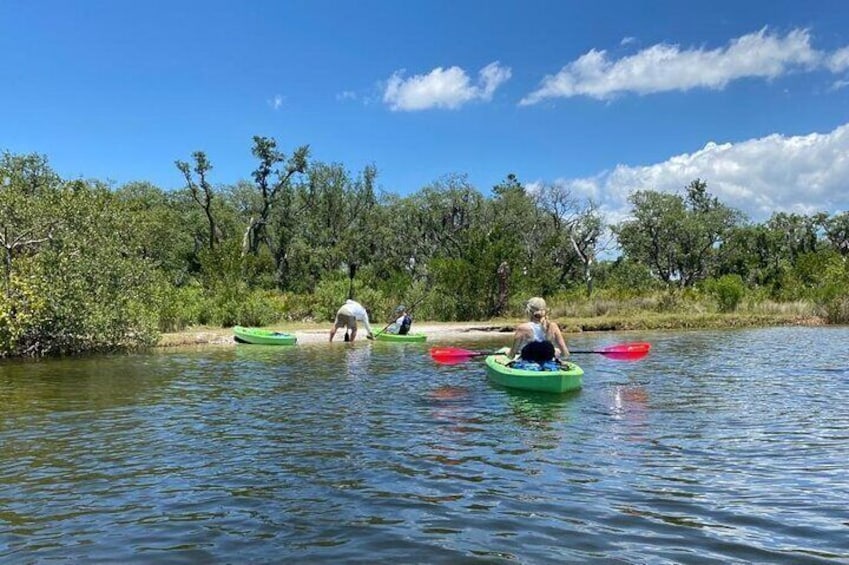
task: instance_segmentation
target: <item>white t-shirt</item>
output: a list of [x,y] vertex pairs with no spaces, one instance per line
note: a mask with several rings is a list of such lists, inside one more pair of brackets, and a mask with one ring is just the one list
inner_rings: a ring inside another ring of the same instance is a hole
[[358,320],[363,322],[369,334],[373,333],[369,322],[369,318],[366,309],[359,303],[348,298],[342,308],[342,310],[348,315],[354,316]]

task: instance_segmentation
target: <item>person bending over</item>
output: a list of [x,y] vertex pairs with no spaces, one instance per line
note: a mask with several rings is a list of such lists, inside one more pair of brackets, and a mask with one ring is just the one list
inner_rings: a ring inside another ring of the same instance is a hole
[[[366,329],[368,339],[373,339],[373,333],[370,325],[367,311],[361,304],[349,298],[337,311],[334,324],[330,332],[329,341],[332,342],[338,329],[343,327],[346,328],[345,333],[346,341],[354,341],[356,337],[358,327],[357,322],[362,320]],[[350,337],[347,333],[350,328]]]

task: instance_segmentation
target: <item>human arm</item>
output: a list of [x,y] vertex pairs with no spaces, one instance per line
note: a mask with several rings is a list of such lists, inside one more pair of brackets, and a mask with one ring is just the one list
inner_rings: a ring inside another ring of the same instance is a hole
[[399,334],[403,324],[404,320],[404,316],[402,315],[396,319],[391,322],[387,330],[388,333]]
[[373,336],[373,332],[369,321],[369,317],[367,312],[363,307],[362,312],[362,319],[364,324],[367,331],[367,335],[368,337],[372,337]]
[[527,324],[520,324],[516,329],[514,333],[513,342],[510,349],[507,354],[508,358],[512,359],[520,353],[521,349],[532,337],[532,330],[530,330]]
[[570,353],[561,332],[560,328],[556,322],[550,322],[549,328],[552,339],[558,351],[560,352],[558,357],[564,359],[568,357]]

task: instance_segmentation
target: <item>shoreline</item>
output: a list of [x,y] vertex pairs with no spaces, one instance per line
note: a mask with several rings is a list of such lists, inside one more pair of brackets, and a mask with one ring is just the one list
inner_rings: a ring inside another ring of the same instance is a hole
[[[441,343],[446,341],[469,340],[488,336],[510,338],[515,326],[511,323],[502,324],[483,322],[439,322],[414,324],[410,333],[424,333],[427,337],[427,342]],[[236,345],[232,328],[204,328],[188,329],[180,332],[164,333],[156,347],[165,348],[202,345],[231,346]],[[285,328],[268,328],[294,334],[298,344],[308,344],[329,343],[329,333],[332,322],[325,327]],[[367,342],[364,329],[361,324],[358,330],[357,342]],[[333,343],[344,343],[342,332],[337,334]],[[372,329],[376,331],[382,328],[373,325]]]
[[[704,329],[731,329],[745,327],[795,326],[817,326],[826,325],[824,320],[818,317],[791,315],[764,315],[706,314],[691,316],[670,314],[664,315],[629,317],[602,317],[573,319],[569,322],[560,324],[564,337],[587,332],[626,331],[658,331]],[[523,321],[515,319],[497,319],[488,321],[456,322],[430,322],[414,323],[411,332],[426,334],[428,343],[469,340],[491,337],[509,340],[515,326]],[[163,333],[154,348],[173,348],[185,346],[231,346],[236,344],[232,328],[208,327],[193,327],[177,332]],[[295,334],[299,344],[329,343],[329,333],[332,322],[321,324],[313,322],[295,322],[271,325],[266,329]],[[361,324],[357,341],[367,341]],[[340,333],[333,342],[344,342]],[[374,331],[382,329],[383,325],[372,325]]]

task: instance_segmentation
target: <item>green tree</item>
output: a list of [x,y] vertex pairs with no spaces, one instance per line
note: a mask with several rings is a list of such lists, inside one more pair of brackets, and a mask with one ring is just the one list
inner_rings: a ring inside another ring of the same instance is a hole
[[716,267],[718,249],[724,241],[741,222],[743,218],[741,213],[721,203],[707,192],[705,183],[697,178],[686,188],[686,196],[650,191],[638,191],[630,197],[634,219],[625,221],[612,228],[625,254],[633,260],[645,262],[658,278],[667,284],[674,284],[687,287],[711,275]]
[[595,205],[592,201],[583,202],[575,196],[567,185],[559,184],[544,184],[540,189],[540,205],[548,217],[552,231],[551,261],[558,269],[558,282],[560,286],[569,286],[572,281],[583,280],[588,295],[592,294],[593,274],[593,267],[597,251],[597,246],[603,231],[603,221]]
[[164,282],[152,262],[143,256],[143,233],[134,217],[105,185],[77,180],[44,186],[37,213],[32,209],[27,221],[51,226],[49,235],[42,244],[17,257],[12,265],[7,288],[0,310],[0,348],[5,355],[49,355],[152,345],[157,335],[157,300]]
[[[208,249],[213,249],[220,240],[220,235],[213,212],[213,203],[215,195],[214,189],[207,179],[207,173],[212,169],[212,165],[203,151],[197,151],[192,154],[194,161],[193,167],[186,162],[178,160],[174,163],[184,176],[187,188],[192,198],[200,206],[204,213],[208,224]],[[192,172],[197,176],[197,181],[193,180]]]
[[0,244],[3,248],[4,280],[4,290],[9,294],[9,284],[13,271],[13,264],[16,258],[35,253],[52,238],[63,218],[50,213],[57,203],[59,194],[60,178],[49,166],[45,156],[35,154],[25,155],[14,155],[5,151],[0,159]]
[[304,211],[299,218],[289,246],[289,260],[292,271],[297,274],[296,288],[313,288],[323,275],[345,269],[349,280],[349,292],[353,291],[353,280],[359,267],[370,260],[370,238],[377,207],[374,185],[377,172],[373,166],[368,166],[353,180],[342,165],[317,162],[311,165],[307,173],[307,183],[299,187],[296,193],[296,201],[303,203],[299,208]]
[[[294,220],[301,210],[294,208],[294,180],[296,175],[306,173],[308,165],[309,146],[301,146],[289,157],[279,150],[275,139],[254,135],[252,152],[259,162],[252,174],[258,195],[257,207],[252,212],[244,238],[245,252],[256,255],[263,243],[269,248],[275,262],[278,283],[281,289],[285,287],[288,275],[287,271],[289,244],[291,240]],[[269,229],[273,211],[276,230]]]
[[194,246],[193,230],[187,227],[191,223],[174,193],[168,193],[147,182],[132,182],[124,185],[115,191],[116,200],[133,220],[139,232],[137,251],[140,257],[150,261],[159,269],[172,284],[179,286],[187,283],[191,274],[194,255],[199,250]]
[[831,216],[823,217],[822,221],[825,237],[834,249],[838,251],[843,257],[849,256],[849,212],[845,211]]
[[492,316],[504,315],[512,296],[527,291],[526,287],[536,289],[549,273],[540,271],[545,225],[534,198],[514,174],[508,174],[506,178],[492,189],[493,197],[489,204],[484,222],[484,245],[490,258],[486,267],[487,274],[498,285],[490,290],[491,301],[488,314]]

